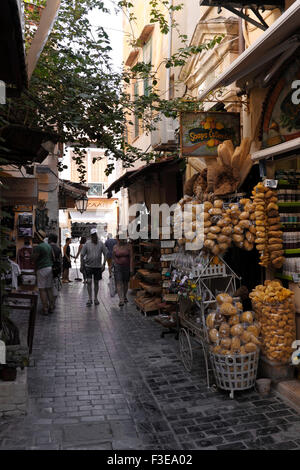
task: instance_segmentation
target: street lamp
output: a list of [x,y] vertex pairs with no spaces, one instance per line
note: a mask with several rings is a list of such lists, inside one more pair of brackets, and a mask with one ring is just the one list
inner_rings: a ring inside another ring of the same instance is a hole
[[84,195],[80,197],[75,201],[76,208],[81,214],[86,211],[88,202],[88,199],[86,195]]

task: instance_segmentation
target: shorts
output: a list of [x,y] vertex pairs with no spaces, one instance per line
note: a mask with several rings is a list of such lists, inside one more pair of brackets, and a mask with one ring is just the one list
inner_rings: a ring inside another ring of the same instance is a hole
[[38,269],[36,273],[37,277],[37,287],[45,289],[46,288],[52,288],[53,286],[53,278],[52,267],[45,267],[45,268]]
[[124,265],[119,265],[115,263],[114,266],[114,271],[115,281],[118,282],[129,282],[130,278],[130,266]]
[[92,279],[92,277],[94,277],[94,281],[98,281],[102,279],[102,268],[97,268],[85,267],[86,275],[87,279]]

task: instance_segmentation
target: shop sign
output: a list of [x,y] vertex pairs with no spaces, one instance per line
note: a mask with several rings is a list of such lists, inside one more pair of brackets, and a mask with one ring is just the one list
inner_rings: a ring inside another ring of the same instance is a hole
[[300,77],[299,62],[294,61],[279,80],[275,84],[271,89],[267,96],[264,106],[262,121],[262,148],[266,148],[295,139],[300,137],[300,101],[294,99],[295,95],[295,89],[294,84]]
[[180,134],[181,156],[208,156],[217,157],[217,146],[226,140],[232,140],[234,147],[240,144],[240,113],[214,112],[182,112],[180,115]]

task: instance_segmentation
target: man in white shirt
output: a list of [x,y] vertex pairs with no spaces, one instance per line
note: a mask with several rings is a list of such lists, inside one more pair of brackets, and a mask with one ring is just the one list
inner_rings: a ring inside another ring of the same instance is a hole
[[[92,303],[92,278],[94,278],[94,301],[95,305],[99,305],[98,295],[99,287],[99,281],[105,268],[106,259],[107,255],[107,250],[104,244],[98,239],[97,232],[97,228],[91,228],[91,239],[86,242],[83,247],[81,253],[82,259],[84,259],[85,269],[86,267],[87,285],[89,299],[86,305],[91,307]],[[102,260],[102,254],[103,256],[103,263]]]

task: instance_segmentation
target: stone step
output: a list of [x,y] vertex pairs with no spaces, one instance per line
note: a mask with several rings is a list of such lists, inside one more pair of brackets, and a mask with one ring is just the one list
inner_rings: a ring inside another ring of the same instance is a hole
[[283,381],[277,384],[275,388],[277,392],[281,395],[282,398],[288,400],[290,405],[293,406],[300,414],[300,380],[290,380],[286,381]]

